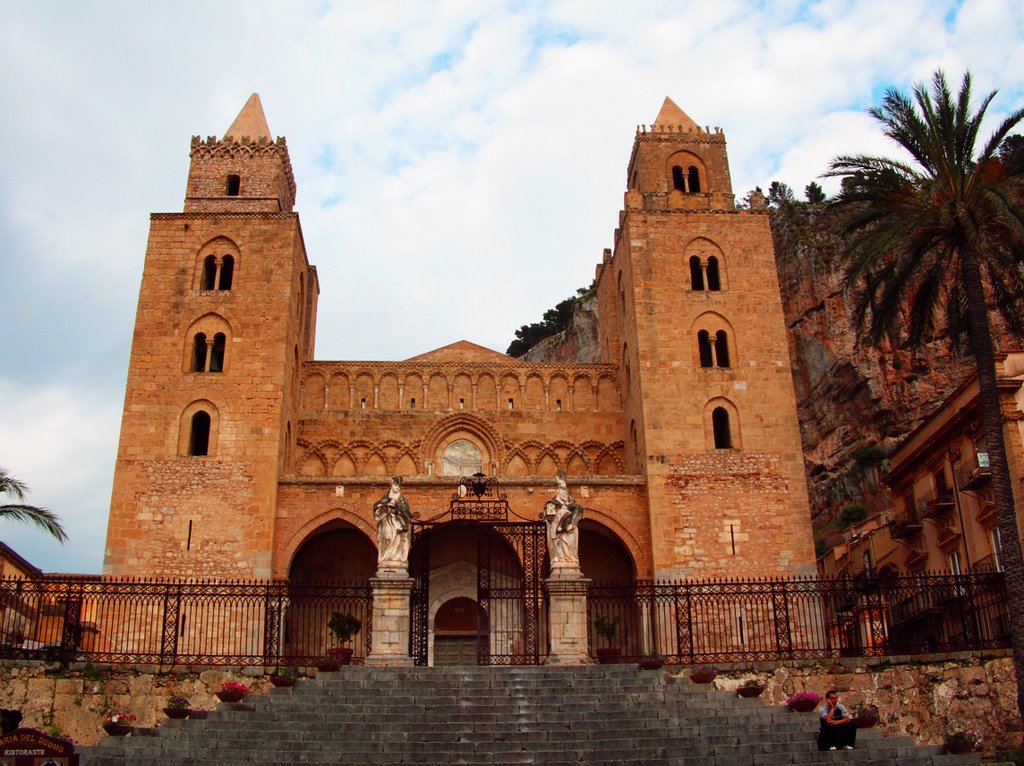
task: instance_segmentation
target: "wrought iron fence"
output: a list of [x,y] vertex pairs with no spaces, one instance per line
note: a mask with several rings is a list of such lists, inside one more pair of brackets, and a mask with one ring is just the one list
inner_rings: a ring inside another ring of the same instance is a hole
[[[744,580],[711,582],[641,582],[628,586],[591,586],[588,603],[591,648],[613,646],[622,650],[622,661],[634,661],[655,653],[674,663],[735,662],[937,653],[1009,647],[1009,636],[1003,576],[999,571],[963,575],[925,574],[908,577],[817,579]],[[594,635],[594,621],[600,616],[617,625],[613,640]]]
[[369,586],[345,584],[296,584],[279,581],[224,581],[112,579],[96,577],[47,577],[36,580],[0,578],[0,657],[112,663],[267,666],[312,664],[328,655],[334,643],[326,626],[333,611],[352,613],[363,625],[352,644],[354,662],[362,661],[370,651],[372,599]]

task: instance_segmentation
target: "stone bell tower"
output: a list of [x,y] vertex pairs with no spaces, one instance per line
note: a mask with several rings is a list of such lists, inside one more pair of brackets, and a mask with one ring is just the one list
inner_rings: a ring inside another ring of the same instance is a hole
[[258,95],[253,94],[222,138],[192,139],[184,213],[153,213],[132,346],[104,564],[104,574],[249,578],[270,576],[279,473],[286,467],[293,438],[300,364],[312,357],[318,287],[315,268],[308,264],[298,216],[293,210],[296,189],[285,139],[272,140]]
[[723,132],[700,127],[668,98],[652,125],[638,128],[627,172],[627,191],[613,252],[607,252],[598,273],[602,354],[620,366],[627,458],[631,471],[646,476],[655,578],[751,576],[812,573],[814,558],[796,404],[769,222],[765,210],[738,210],[735,205]]

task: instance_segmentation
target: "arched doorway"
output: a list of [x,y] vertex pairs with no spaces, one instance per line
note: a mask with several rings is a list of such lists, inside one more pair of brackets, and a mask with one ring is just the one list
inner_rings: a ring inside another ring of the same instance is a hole
[[374,543],[359,529],[343,521],[335,520],[315,530],[298,548],[289,567],[289,594],[286,608],[281,616],[280,639],[282,656],[314,661],[325,656],[337,643],[328,630],[326,625],[334,612],[350,613],[362,623],[360,631],[350,643],[357,661],[368,654],[371,630],[372,604],[369,593],[369,580],[376,573],[377,553]]
[[433,622],[433,666],[477,665],[478,624],[482,616],[475,599],[466,597],[457,597],[444,602],[436,611]]

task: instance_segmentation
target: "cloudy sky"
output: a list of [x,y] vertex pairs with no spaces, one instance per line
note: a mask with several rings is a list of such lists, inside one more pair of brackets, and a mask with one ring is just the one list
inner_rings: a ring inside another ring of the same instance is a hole
[[[125,379],[150,213],[182,211],[190,136],[222,135],[252,91],[259,92],[272,133],[288,137],[306,246],[321,280],[317,359],[402,359],[463,338],[504,352],[516,329],[591,281],[603,248],[610,246],[625,187],[625,169],[637,124],[652,122],[668,94],[700,125],[721,126],[727,135],[735,193],[782,179],[800,193],[838,152],[888,151],[863,111],[892,86],[905,89],[943,66],[955,82],[970,67],[979,93],[998,88],[994,117],[1024,104],[1024,11],[1019,0],[822,0],[818,2],[519,0],[203,2],[0,0],[0,252],[3,318],[0,322],[0,465],[30,485],[29,501],[57,511],[72,537],[63,548],[35,528],[0,520],[0,538],[45,571],[100,572]],[[400,311],[376,313],[385,292]]]

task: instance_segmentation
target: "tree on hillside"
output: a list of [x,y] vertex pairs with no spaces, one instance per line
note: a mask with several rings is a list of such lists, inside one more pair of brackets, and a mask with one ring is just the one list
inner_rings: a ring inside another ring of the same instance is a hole
[[[47,509],[23,504],[9,504],[5,503],[0,506],[0,517],[22,522],[27,522],[35,524],[49,533],[62,543],[66,542],[68,538],[57,516]],[[8,474],[7,470],[0,467],[0,496],[9,495],[20,501],[24,500],[27,492],[27,485]]]
[[820,204],[826,202],[826,196],[821,186],[813,181],[806,186],[804,190],[806,201],[811,204]]
[[909,154],[909,161],[862,155],[836,157],[827,175],[843,178],[841,192],[830,203],[840,214],[842,231],[850,237],[847,251],[841,255],[844,281],[854,299],[854,321],[875,345],[885,338],[919,346],[943,330],[956,342],[965,339],[976,364],[983,421],[1001,537],[1019,710],[1024,718],[1024,568],[1004,440],[995,364],[995,345],[988,311],[997,309],[1007,331],[1020,338],[1024,332],[1024,206],[1024,152],[1003,150],[1007,137],[1024,116],[1024,109],[1010,114],[978,151],[980,124],[996,92],[990,93],[972,114],[970,73],[965,74],[958,94],[953,95],[941,70],[933,75],[931,88],[918,83],[911,98],[895,89],[887,90],[881,105],[869,110],[885,134]]

